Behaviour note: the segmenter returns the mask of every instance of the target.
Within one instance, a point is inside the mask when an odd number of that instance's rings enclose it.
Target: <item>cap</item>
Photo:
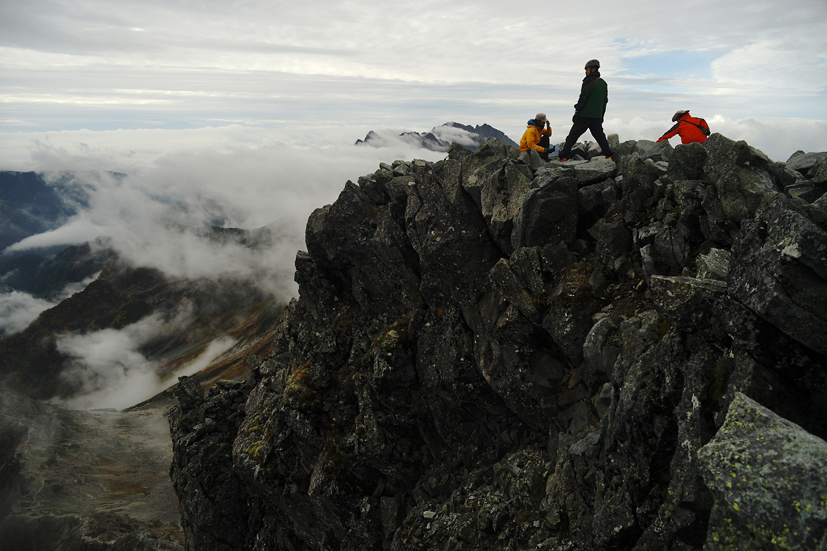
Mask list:
[[[672,120],[674,122],[678,121],[682,116],[689,113],[689,110],[679,110],[673,115]]]
[[[600,64],[598,60],[597,59],[593,59],[591,60],[590,60],[585,64],[585,68],[593,67],[600,68]]]

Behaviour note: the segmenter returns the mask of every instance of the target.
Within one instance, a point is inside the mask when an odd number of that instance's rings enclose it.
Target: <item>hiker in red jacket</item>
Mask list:
[[[676,124],[668,131],[659,138],[656,142],[661,142],[670,138],[676,135],[680,135],[683,144],[696,142],[701,143],[705,142],[710,133],[709,127],[704,119],[691,117],[688,110],[681,110],[676,112],[672,119]]]

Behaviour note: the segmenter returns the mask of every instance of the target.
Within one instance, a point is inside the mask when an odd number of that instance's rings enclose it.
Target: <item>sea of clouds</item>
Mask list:
[[[413,149],[402,141],[392,140],[382,148],[324,144],[302,144],[266,139],[258,144],[245,143],[250,137],[233,129],[216,130],[184,144],[168,142],[169,132],[90,132],[46,137],[29,143],[29,168],[41,172],[47,183],[69,183],[86,197],[85,205],[75,205],[79,213],[55,230],[32,236],[9,247],[4,253],[38,252],[44,248],[88,242],[102,235],[127,263],[158,269],[172,278],[255,281],[263,292],[284,302],[298,295],[293,278],[296,251],[304,249],[304,229],[312,210],[334,202],[347,181],[378,170],[380,163],[401,159],[424,158],[435,162],[446,154]],[[57,348],[71,359],[65,376],[84,385],[87,394],[69,403],[74,407],[127,407],[160,391],[166,384],[155,377],[155,364],[140,353],[141,346],[170,328],[151,316],[121,330],[108,329],[84,334],[68,334],[58,337]],[[24,329],[40,312],[57,304],[16,291],[0,294],[0,330],[8,334]],[[267,246],[253,250],[233,240],[208,239],[205,229],[212,226],[253,230],[268,227],[274,236]],[[198,359],[185,368],[186,373],[194,373],[231,348],[235,342],[225,337],[214,342]],[[88,282],[67,288],[60,299],[82,289]],[[183,323],[186,312],[176,322]]]

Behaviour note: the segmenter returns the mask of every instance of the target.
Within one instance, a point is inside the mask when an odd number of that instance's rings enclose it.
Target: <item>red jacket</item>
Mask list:
[[[673,127],[656,141],[659,142],[666,140],[676,135],[680,135],[683,144],[691,143],[695,142],[702,143],[706,141],[709,131],[709,127],[704,119],[691,117],[689,114],[684,114]],[[705,133],[697,126],[700,126],[707,130]]]

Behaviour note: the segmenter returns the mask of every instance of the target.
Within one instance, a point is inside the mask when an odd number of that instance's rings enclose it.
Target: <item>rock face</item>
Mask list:
[[[713,440],[700,450],[698,456],[704,468],[704,479],[715,497],[708,534],[707,547],[711,549],[726,549],[763,548],[767,542],[775,542],[787,549],[817,549],[824,546],[827,523],[823,474],[827,468],[827,442],[808,433],[798,426],[778,416],[739,392],[732,402],[725,422]]]
[[[187,550],[635,549],[644,550],[735,549],[807,548],[812,541],[824,546],[827,484],[812,471],[789,477],[777,466],[822,465],[827,424],[827,307],[827,212],[822,198],[797,193],[804,185],[816,190],[817,158],[788,168],[749,146],[715,134],[703,145],[620,143],[615,161],[547,162],[492,139],[473,153],[453,145],[444,162],[398,161],[345,186],[337,201],[314,212],[307,223],[307,252],[298,252],[295,277],[301,293],[285,312],[270,356],[248,356],[248,382],[217,385],[206,394],[194,380],[182,379],[170,420],[174,449],[172,480],[179,496]],[[763,463],[743,465],[738,450],[761,455]],[[759,484],[726,484],[730,470],[739,481],[766,476]],[[758,414],[762,424],[740,433],[737,427]]]

